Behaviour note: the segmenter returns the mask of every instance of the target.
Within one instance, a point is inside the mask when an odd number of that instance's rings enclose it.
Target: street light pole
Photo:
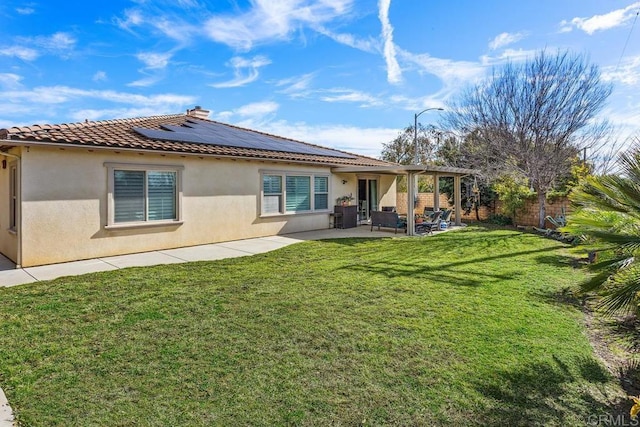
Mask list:
[[[443,111],[445,109],[438,107],[431,107],[433,108],[429,108],[425,109],[418,113],[414,114],[414,164],[417,165],[419,160],[418,152],[417,133],[417,125],[418,121],[417,120],[419,116],[428,111],[433,110]]]
[[[427,108],[418,113],[414,114],[414,165],[417,165],[419,161],[419,154],[417,136],[417,131],[418,117],[422,114],[428,111],[435,110],[442,111],[445,109],[438,107],[433,107],[431,108]],[[418,195],[418,174],[414,178],[414,184],[413,182],[414,190],[414,208]]]

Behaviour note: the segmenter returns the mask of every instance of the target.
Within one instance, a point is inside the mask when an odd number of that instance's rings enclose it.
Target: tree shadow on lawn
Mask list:
[[[487,380],[476,384],[476,388],[482,395],[491,400],[492,404],[480,418],[489,425],[576,425],[582,421],[586,424],[589,416],[627,412],[630,406],[620,401],[619,396],[611,396],[606,389],[611,380],[611,376],[601,364],[591,358],[582,357],[575,360],[574,364],[577,369],[573,369],[554,355],[551,361],[533,363],[518,370],[505,370],[497,372]]]
[[[461,270],[449,271],[445,268],[425,266],[418,266],[414,264],[408,264],[386,263],[382,265],[354,265],[340,268],[349,272],[358,271],[383,276],[389,279],[408,278],[419,280],[422,278],[431,282],[435,282],[459,286],[477,287],[486,284],[490,282],[508,280],[516,277],[516,273],[510,274],[496,274],[488,272],[481,272],[474,270]]]
[[[498,254],[493,256],[487,256],[429,265],[429,259],[413,256],[407,257],[405,261],[399,262],[392,261],[399,255],[391,254],[388,259],[371,263],[359,263],[341,267],[342,270],[359,271],[380,275],[389,278],[418,278],[422,276],[431,280],[466,286],[478,286],[487,282],[481,279],[506,280],[515,278],[520,273],[516,270],[505,272],[493,272],[480,268],[468,270],[461,270],[460,267],[467,266],[471,267],[491,261],[501,260],[549,251],[547,248],[524,251]]]
[[[577,256],[556,254],[552,255],[544,255],[536,257],[536,261],[541,264],[545,264],[554,267],[564,267],[581,268],[585,268],[589,266],[589,262],[588,257],[585,250],[585,256]]]
[[[541,239],[540,235],[510,229],[486,227],[484,226],[475,226],[469,229],[453,230],[443,233],[438,233],[415,238],[416,241],[427,244],[440,244],[449,247],[454,247],[458,245],[466,245],[475,244],[479,242],[484,244],[484,246],[489,246],[496,241],[510,239],[520,239],[524,238]],[[406,234],[395,234],[391,232],[388,237],[358,237],[332,238],[317,240],[323,242],[335,243],[341,245],[352,246],[376,240],[390,240],[396,238],[406,237]],[[559,246],[563,245],[559,242],[556,242]]]

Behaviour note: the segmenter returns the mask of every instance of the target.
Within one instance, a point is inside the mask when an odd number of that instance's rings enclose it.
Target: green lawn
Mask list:
[[[262,255],[218,261],[121,270],[0,289],[0,382],[23,425],[177,426],[182,425],[584,425],[588,415],[609,413],[606,405],[621,396],[616,382],[595,358],[584,331],[582,314],[562,292],[585,277],[566,261],[566,247],[555,241],[517,232],[470,227],[465,230],[425,238],[347,239],[301,243]]]

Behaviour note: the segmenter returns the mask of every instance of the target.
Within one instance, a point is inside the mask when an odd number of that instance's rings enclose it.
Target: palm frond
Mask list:
[[[601,305],[608,315],[618,311],[636,309],[640,298],[640,267],[636,260],[636,255],[640,255],[640,146],[620,156],[619,161],[623,174],[619,175],[597,176],[588,177],[583,186],[572,193],[571,198],[573,213],[568,216],[568,223],[561,231],[579,235],[586,235],[588,244],[613,252],[613,257],[591,267],[597,274],[580,286],[583,292],[598,291],[603,297]]]
[[[640,290],[640,269],[636,267],[628,270],[621,274],[617,274],[611,286],[605,294],[600,304],[606,314],[610,315],[621,311],[625,311],[629,312],[637,310]]]
[[[631,262],[633,262],[634,258],[620,256],[612,259],[593,264],[588,268],[599,273],[580,285],[581,292],[586,293],[595,291],[604,286],[610,277],[620,270],[629,266]]]

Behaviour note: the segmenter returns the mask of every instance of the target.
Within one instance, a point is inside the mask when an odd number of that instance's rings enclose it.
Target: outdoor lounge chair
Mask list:
[[[453,215],[453,209],[446,209],[442,214],[440,220],[440,221],[445,223],[447,228],[450,227],[451,223],[452,213]]]
[[[434,214],[433,208],[425,207],[422,215],[425,220],[430,221],[431,221],[432,218]]]
[[[426,232],[427,233],[431,233],[435,230],[439,230],[440,218],[442,214],[442,211],[436,211],[433,216],[431,220],[422,222],[423,223],[416,224],[416,232],[422,233]]]

